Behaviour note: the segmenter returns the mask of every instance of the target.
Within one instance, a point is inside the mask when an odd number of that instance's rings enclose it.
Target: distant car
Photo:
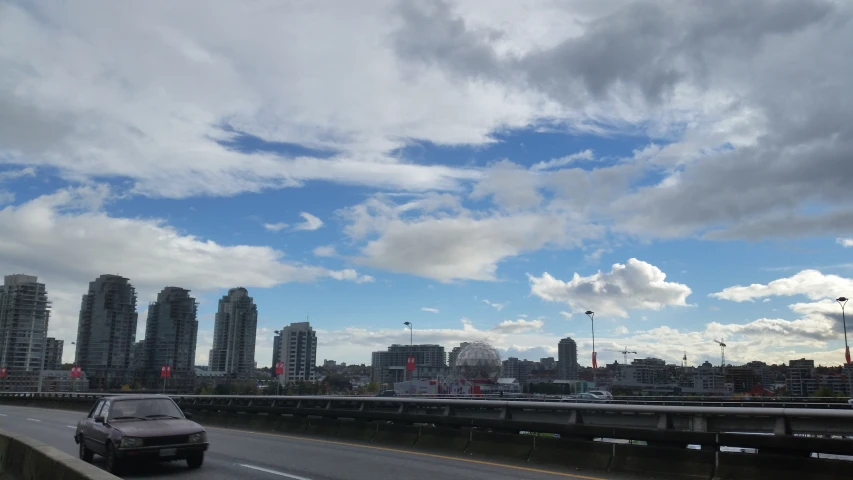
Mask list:
[[[375,395],[377,397],[393,397],[397,396],[397,392],[393,390],[387,390],[380,392]]]
[[[124,463],[133,459],[162,461],[185,460],[190,468],[202,467],[205,452],[209,446],[204,427],[190,420],[191,415],[183,413],[171,398],[161,395],[123,395],[99,399],[86,417],[78,422],[75,433],[75,441],[79,447],[79,458],[90,463],[96,453],[106,458],[106,470],[114,474],[120,472]]]
[[[586,392],[594,398],[598,400],[612,400],[613,398],[611,392],[605,391],[596,390],[592,391]]]

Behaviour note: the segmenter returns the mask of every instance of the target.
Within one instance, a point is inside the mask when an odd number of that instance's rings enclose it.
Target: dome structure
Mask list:
[[[484,342],[472,342],[460,350],[455,363],[455,367],[456,373],[469,380],[496,380],[500,372],[502,363],[500,355],[494,347]]]

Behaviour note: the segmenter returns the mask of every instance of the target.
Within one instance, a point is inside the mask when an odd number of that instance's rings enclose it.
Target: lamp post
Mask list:
[[[589,310],[584,313],[591,319],[592,335],[592,362],[594,378],[594,388],[597,387],[597,362],[595,348],[594,325],[594,312]]]
[[[850,365],[851,363],[850,354],[847,336],[846,325],[845,307],[848,300],[848,298],[842,296],[835,300],[840,304],[842,311],[842,321],[844,334],[845,346],[845,357],[847,370],[848,380],[848,389],[850,393],[851,397],[853,397],[853,381],[851,381],[851,369]]]
[[[414,356],[413,349],[413,324],[407,321],[403,323],[409,328],[410,332],[410,351],[409,356],[412,357]],[[416,372],[416,365],[415,363],[413,371],[414,369]]]
[[[272,367],[275,374],[276,388],[276,396],[280,395],[280,375],[278,375],[276,371],[277,367],[274,363]],[[276,330],[275,329],[274,334],[278,335],[282,335],[280,330]],[[279,346],[279,361],[283,361],[282,360],[280,356],[281,348],[281,343]]]

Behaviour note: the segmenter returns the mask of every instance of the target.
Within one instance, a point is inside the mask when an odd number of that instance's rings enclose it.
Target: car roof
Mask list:
[[[172,399],[168,396],[159,394],[128,394],[126,395],[118,395],[103,397],[104,399],[112,401],[123,400],[133,400],[156,399]]]

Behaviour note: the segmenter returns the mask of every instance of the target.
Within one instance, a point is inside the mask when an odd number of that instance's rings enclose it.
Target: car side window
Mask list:
[[[104,402],[104,400],[99,400],[92,409],[89,413],[88,418],[92,418],[96,417],[98,413],[103,406]]]
[[[100,416],[104,418],[106,422],[108,418],[110,409],[110,402],[106,401],[103,408],[100,413]]]

